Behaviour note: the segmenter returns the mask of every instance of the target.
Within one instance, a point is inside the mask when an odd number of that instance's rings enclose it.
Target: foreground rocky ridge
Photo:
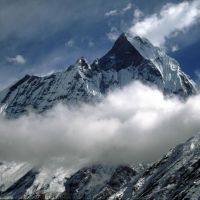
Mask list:
[[[196,88],[194,83],[181,69],[177,61],[169,57],[160,49],[154,46],[146,39],[138,37],[132,37],[127,34],[122,34],[117,40],[111,50],[101,58],[96,60],[90,65],[83,57],[77,60],[76,64],[69,67],[63,72],[58,72],[48,76],[42,77],[27,75],[7,89],[3,90],[0,94],[0,112],[10,118],[16,118],[30,111],[41,113],[53,107],[56,103],[61,102],[71,105],[83,102],[89,102],[89,103],[101,101],[109,91],[111,91],[116,88],[121,88],[129,84],[134,80],[138,80],[146,84],[155,86],[166,94],[171,95],[177,95],[184,98],[196,93]]]
[[[182,200],[191,199],[195,200],[200,198],[200,133],[190,139],[186,142],[175,147],[159,160],[145,167],[141,165],[137,167],[127,166],[122,165],[120,166],[93,165],[93,166],[83,168],[74,173],[72,170],[61,168],[52,171],[48,168],[34,168],[29,164],[25,163],[15,164],[17,163],[2,162],[0,166],[1,177],[0,178],[0,195],[1,199],[19,199],[63,199],[74,200],[87,199],[103,200],[107,199],[111,200],[146,199],[178,199]]]

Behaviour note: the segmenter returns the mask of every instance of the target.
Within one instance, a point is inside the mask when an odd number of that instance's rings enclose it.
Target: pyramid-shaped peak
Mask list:
[[[122,40],[126,41],[127,39],[127,34],[123,32],[118,38],[116,41],[121,40]]]
[[[138,51],[138,47],[151,48],[155,48],[151,42],[147,39],[143,37],[136,35],[138,36],[135,36],[129,33],[122,33],[115,42],[112,49],[114,49],[116,51],[123,48],[123,50],[129,50],[133,48],[136,48]]]
[[[127,33],[122,33],[117,39],[115,42],[113,47],[117,47],[117,49],[119,45],[121,46],[124,45],[122,46],[126,45],[130,45],[130,43],[126,34]]]
[[[155,47],[147,38],[139,36],[140,35],[134,35],[128,32],[124,33],[121,34],[117,39],[114,45],[118,47],[120,44],[120,46],[123,45],[129,44],[130,46],[130,44],[135,47],[139,45],[141,46],[145,46],[149,48],[153,48]]]
[[[124,31],[117,39],[115,43],[120,41],[127,42],[131,42],[133,40],[139,41],[143,43],[151,43],[147,38],[139,36],[140,35],[134,35],[128,32],[125,33]]]
[[[122,33],[118,38],[114,44],[110,51],[107,52],[99,61],[99,67],[100,65],[102,69],[109,69],[113,68],[119,70],[123,68],[125,68],[134,64],[135,65],[139,65],[143,59],[140,53],[128,39],[126,34],[124,33]]]

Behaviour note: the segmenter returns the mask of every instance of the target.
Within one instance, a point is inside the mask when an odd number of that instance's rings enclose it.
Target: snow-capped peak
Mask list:
[[[144,58],[152,62],[159,71],[161,73],[165,86],[166,90],[171,90],[172,88],[176,90],[181,87],[184,88],[184,92],[187,92],[187,87],[185,84],[185,79],[184,81],[182,77],[187,78],[187,82],[194,86],[193,87],[191,93],[195,93],[195,84],[185,73],[184,74],[180,68],[180,64],[174,59],[170,57],[161,49],[152,45],[148,39],[137,36],[134,37],[127,33],[123,35],[138,51]]]
[[[104,56],[99,59],[97,59],[90,65],[88,61],[83,57],[79,58],[76,63],[63,72],[54,73],[48,76],[41,77],[31,76],[27,75],[7,89],[1,92],[0,93],[0,105],[3,114],[4,113],[10,117],[16,117],[26,113],[30,109],[40,113],[54,106],[57,102],[61,101],[68,104],[75,104],[79,102],[95,102],[101,100],[109,91],[123,87],[135,80],[138,80],[146,84],[154,85],[155,86],[166,94],[175,94],[182,97],[186,97],[195,93],[196,91],[195,84],[180,68],[178,62],[166,55],[165,52],[154,46],[145,38],[133,37],[127,34],[123,33],[116,41],[113,46]]]

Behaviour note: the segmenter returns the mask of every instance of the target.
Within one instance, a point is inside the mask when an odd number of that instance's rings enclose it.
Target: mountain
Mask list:
[[[75,173],[68,169],[58,168],[53,172],[49,169],[44,167],[40,168],[33,168],[30,164],[24,163],[2,162],[0,165],[0,198],[3,199],[7,198],[14,199],[42,199],[89,200],[118,200],[159,199],[166,200],[170,199],[183,200],[197,200],[200,196],[200,135],[198,134],[184,143],[177,146],[159,160],[147,166],[141,166],[135,167],[122,165],[118,166],[95,165],[82,168]]]
[[[54,166],[46,166],[36,167],[29,163],[8,162],[4,161],[0,162],[0,199],[31,199],[42,200],[46,199],[67,200],[123,200],[154,199],[158,200],[177,199],[190,199],[195,200],[200,198],[200,136],[199,134],[184,143],[177,146],[169,152],[161,159],[151,164],[134,166],[128,165],[113,165],[98,164],[78,169],[71,169]],[[76,64],[69,66],[64,72],[58,72],[48,76],[42,77],[27,75],[20,80],[1,92],[0,97],[1,114],[9,118],[16,118],[30,111],[41,113],[53,107],[56,103],[61,102],[71,105],[87,102],[91,103],[101,101],[109,91],[123,87],[135,80],[139,80],[145,84],[151,85],[158,88],[166,95],[175,95],[184,99],[196,93],[196,87],[194,83],[181,69],[177,61],[167,55],[160,49],[152,45],[147,39],[138,37],[132,37],[127,34],[122,34],[116,41],[111,49],[101,58],[95,60],[91,65],[83,57],[77,60]]]
[[[181,69],[177,61],[167,55],[160,49],[152,45],[147,39],[139,37],[132,37],[129,35],[123,33],[116,41],[111,49],[101,58],[96,60],[91,64],[88,63],[85,58],[81,57],[75,64],[70,66],[64,72],[58,72],[48,76],[42,77],[27,75],[11,86],[0,93],[0,99],[1,113],[5,115],[9,118],[16,118],[29,111],[33,111],[39,113],[43,112],[54,106],[58,102],[62,102],[68,104],[77,104],[83,102],[92,102],[101,101],[107,93],[115,88],[121,88],[135,80],[139,80],[146,84],[154,85],[167,95],[177,95],[184,98],[196,93],[196,88],[194,83]]]

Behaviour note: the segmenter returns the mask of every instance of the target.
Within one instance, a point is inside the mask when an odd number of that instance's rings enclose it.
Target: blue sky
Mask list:
[[[123,0],[119,1],[113,0],[36,0],[32,1],[22,0],[15,1],[9,0],[1,0],[0,5],[0,89],[4,88],[12,82],[27,74],[45,75],[54,71],[66,69],[70,64],[74,64],[79,57],[84,56],[91,62],[97,57],[101,57],[112,45],[117,36],[123,32],[129,31],[134,35],[140,35],[148,38],[152,43],[165,49],[167,53],[178,60],[184,71],[188,73],[193,79],[197,80],[200,75],[200,65],[198,57],[200,50],[200,0],[190,0],[186,1],[174,0]]]

